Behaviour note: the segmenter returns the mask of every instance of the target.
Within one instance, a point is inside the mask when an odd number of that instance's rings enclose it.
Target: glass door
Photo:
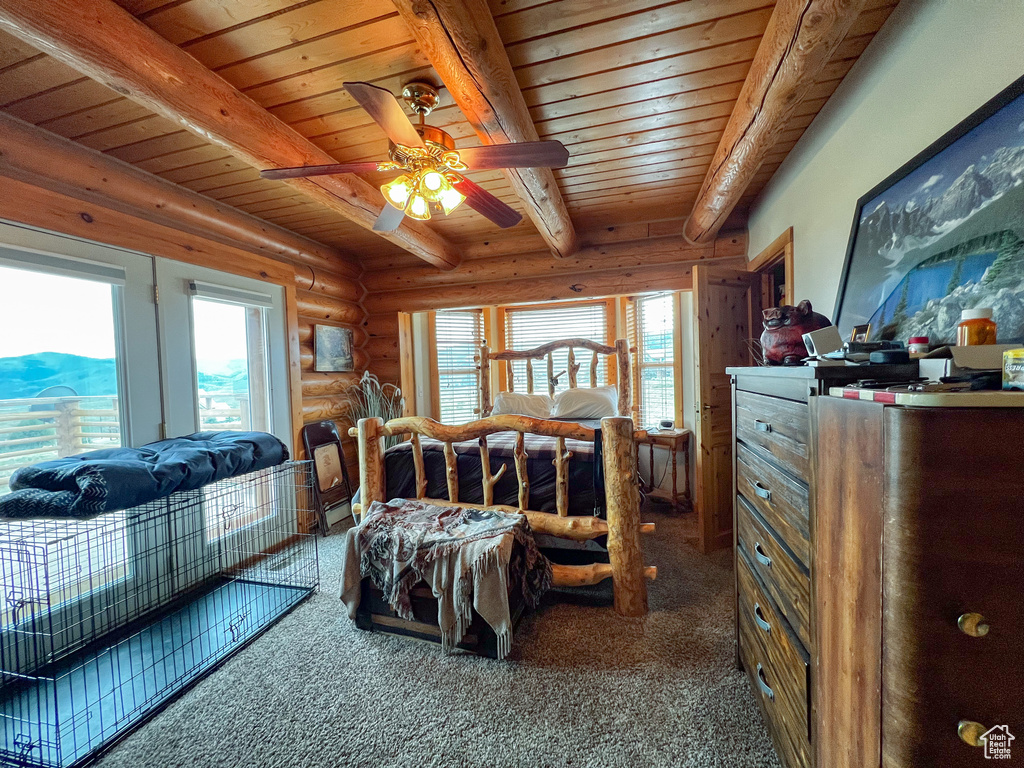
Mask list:
[[[151,257],[1,224],[0,279],[0,495],[11,491],[11,476],[19,467],[89,451],[157,440],[161,416]],[[159,566],[152,554],[165,539],[163,530],[137,531],[123,512],[74,523],[46,520],[7,521],[0,528],[0,575],[4,587],[0,609],[0,645],[6,666],[32,665],[38,653],[59,654],[156,605],[169,591],[159,578],[150,578]],[[48,637],[42,648],[30,638]]]

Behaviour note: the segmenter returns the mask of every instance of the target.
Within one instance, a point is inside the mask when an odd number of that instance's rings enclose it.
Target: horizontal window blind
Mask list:
[[[636,303],[635,316],[638,352],[639,384],[639,415],[640,427],[646,429],[656,428],[661,419],[675,419],[675,389],[674,353],[676,340],[676,323],[673,296],[669,294],[658,294],[639,298]]]
[[[435,324],[440,412],[439,417],[442,422],[448,424],[464,423],[479,417],[479,372],[476,360],[484,335],[482,310],[468,310],[464,311],[437,311],[435,318]]]
[[[531,349],[550,342],[572,338],[582,338],[607,345],[608,314],[606,302],[546,308],[508,309],[505,314],[506,349],[517,350]],[[557,380],[556,391],[568,389],[568,349],[559,349],[553,355],[554,375]],[[575,350],[576,362],[580,365],[577,380],[578,387],[589,387],[591,351],[584,349]],[[533,363],[534,393],[548,394],[546,358]],[[518,392],[526,392],[526,361],[515,361],[513,365],[514,376],[511,388]],[[600,355],[596,385],[607,384],[608,356]]]

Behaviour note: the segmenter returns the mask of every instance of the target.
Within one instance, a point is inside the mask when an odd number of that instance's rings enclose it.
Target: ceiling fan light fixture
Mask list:
[[[418,193],[414,193],[410,198],[404,213],[411,218],[422,221],[429,220],[431,216],[428,202],[423,196]]]
[[[436,193],[441,192],[447,184],[442,174],[435,170],[429,170],[424,172],[421,178],[421,183],[429,192]]]
[[[414,186],[411,179],[405,175],[404,174],[381,186],[380,188],[387,202],[399,210],[405,210]]]
[[[446,215],[450,215],[455,209],[465,201],[466,197],[449,184],[439,193],[438,200]]]

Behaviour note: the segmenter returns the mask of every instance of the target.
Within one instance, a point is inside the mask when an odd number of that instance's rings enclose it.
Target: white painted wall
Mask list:
[[[795,262],[795,299],[808,298],[817,310],[831,317],[837,292],[856,203],[860,197],[1024,73],[1024,0],[903,0],[797,144],[754,205],[750,216],[748,258],[756,255],[789,226],[794,226]]]

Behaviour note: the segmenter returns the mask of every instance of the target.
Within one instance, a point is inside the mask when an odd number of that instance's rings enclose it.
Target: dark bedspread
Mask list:
[[[11,493],[0,498],[0,518],[61,517],[87,517],[106,512],[126,509],[164,497],[178,491],[195,489],[212,482],[281,464],[288,459],[288,450],[274,435],[258,432],[201,432],[186,436],[152,443],[139,448],[120,448],[100,450],[45,462],[19,469],[11,477]]]
[[[568,463],[569,479],[569,515],[603,515],[604,505],[603,480],[601,473],[599,430],[595,443],[566,439],[566,448],[574,454]],[[530,482],[530,509],[547,512],[556,512],[556,470],[552,462],[555,456],[556,438],[526,434],[527,472]],[[516,432],[502,432],[487,437],[492,475],[503,465],[508,465],[504,475],[494,487],[494,503],[518,507],[518,486],[513,457]],[[411,444],[407,442],[393,447],[385,453],[386,498],[416,498],[415,473]],[[483,503],[482,470],[477,439],[452,444],[456,453],[459,482],[459,501],[469,503]],[[443,442],[422,438],[428,498],[448,499]],[[584,426],[600,429],[600,422],[583,422]]]

